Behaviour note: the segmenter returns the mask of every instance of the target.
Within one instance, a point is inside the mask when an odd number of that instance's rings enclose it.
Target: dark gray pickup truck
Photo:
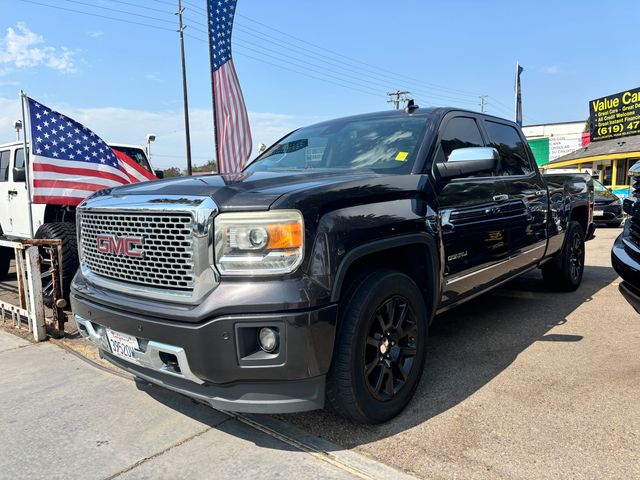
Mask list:
[[[477,113],[446,108],[428,109],[410,108],[404,111],[376,113],[333,120],[297,130],[273,145],[239,174],[170,179],[100,191],[79,206],[77,216],[81,267],[72,284],[71,301],[81,333],[99,346],[103,357],[143,379],[183,393],[225,410],[270,413],[317,409],[329,404],[337,413],[359,422],[383,422],[398,414],[413,397],[425,364],[425,347],[429,326],[436,314],[448,310],[532,269],[541,268],[545,282],[556,291],[570,291],[579,287],[584,267],[584,240],[592,236],[593,187],[589,175],[542,176],[522,132],[513,122]]]

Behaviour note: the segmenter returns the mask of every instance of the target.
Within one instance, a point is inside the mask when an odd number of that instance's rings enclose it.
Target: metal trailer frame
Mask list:
[[[51,263],[50,269],[53,291],[53,318],[56,329],[60,332],[64,331],[64,323],[66,319],[63,309],[63,304],[61,288],[62,242],[58,239],[9,240],[0,238],[0,247],[12,248],[14,252],[18,285],[19,306],[0,300],[0,316],[3,326],[7,320],[7,314],[11,315],[11,321],[14,328],[21,328],[22,317],[27,318],[29,331],[37,342],[47,340],[47,332],[42,289],[41,267],[42,261],[39,248],[43,247],[48,250]]]

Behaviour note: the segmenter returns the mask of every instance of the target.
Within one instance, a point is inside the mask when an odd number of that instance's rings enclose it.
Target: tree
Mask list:
[[[182,176],[182,172],[179,168],[175,167],[171,167],[163,170],[164,174],[164,178],[168,178]]]

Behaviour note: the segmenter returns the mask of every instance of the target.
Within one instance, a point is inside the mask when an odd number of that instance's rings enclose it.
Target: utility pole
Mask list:
[[[402,91],[396,90],[396,92],[391,92],[387,93],[387,95],[392,98],[386,102],[391,103],[395,105],[395,110],[399,110],[401,101],[403,103],[408,101],[408,99],[404,96],[409,94],[412,92],[406,91]]]
[[[186,27],[183,24],[183,15],[182,0],[178,0],[178,11],[176,14],[179,18],[179,28],[181,52],[182,74],[184,106],[184,120],[185,124],[186,146],[187,168],[187,175],[192,175],[192,169],[191,146],[189,121],[187,84],[186,73],[185,52],[184,43],[184,31]]]
[[[480,100],[480,109],[481,113],[484,113],[485,111],[486,101],[487,95],[481,95],[479,96]]]

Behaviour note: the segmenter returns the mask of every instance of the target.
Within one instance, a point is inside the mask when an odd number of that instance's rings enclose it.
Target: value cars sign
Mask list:
[[[591,141],[597,141],[611,139],[640,134],[640,88],[636,88],[591,101],[589,107],[590,109]]]

